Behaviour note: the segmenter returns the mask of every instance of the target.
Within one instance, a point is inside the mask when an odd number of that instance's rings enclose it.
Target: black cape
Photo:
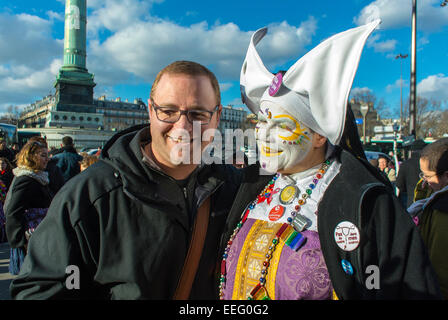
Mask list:
[[[390,184],[383,180],[366,160],[361,159],[342,149],[337,149],[336,157],[341,163],[340,171],[327,188],[318,208],[318,229],[322,250],[335,292],[339,299],[436,299],[441,298],[439,286],[437,280],[418,230],[412,220],[393,193]],[[261,192],[272,176],[259,175],[259,167],[254,165],[246,169],[244,181],[238,193],[228,219],[220,251],[224,250],[226,243],[249,203]],[[354,251],[343,251],[335,242],[335,227],[344,220],[355,224],[360,232],[360,243]],[[354,271],[352,275],[346,273],[342,266],[342,259],[350,262]],[[372,270],[379,272],[378,282],[373,289],[369,276],[373,275]]]

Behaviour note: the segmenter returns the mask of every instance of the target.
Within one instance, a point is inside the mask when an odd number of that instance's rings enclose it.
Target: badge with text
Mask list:
[[[358,246],[360,242],[360,233],[358,228],[352,223],[348,221],[343,221],[338,224],[335,229],[334,233],[334,237],[337,244],[342,250],[347,251],[351,251],[355,250]]]
[[[284,204],[285,205],[292,203],[296,196],[298,195],[299,191],[298,187],[294,185],[288,185],[282,189],[280,193],[279,198],[280,203]]]
[[[273,207],[269,213],[268,217],[270,221],[276,221],[282,217],[284,213],[285,209],[284,207],[280,205],[277,205]]]

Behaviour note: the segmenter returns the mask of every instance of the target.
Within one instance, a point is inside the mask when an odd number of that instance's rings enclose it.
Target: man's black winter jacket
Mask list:
[[[206,241],[195,281],[190,295],[190,299],[217,299],[217,287],[214,282],[218,257],[218,244],[227,215],[239,185],[239,173],[233,167],[221,165],[202,166],[192,173],[186,190],[182,190],[175,180],[143,162],[142,144],[150,140],[148,126],[141,129],[122,133],[112,138],[102,152],[101,160],[66,183],[54,199],[46,217],[32,236],[27,257],[18,278],[14,279],[11,286],[11,296],[16,299],[85,299],[171,299],[177,285],[189,244],[193,223],[188,214],[189,207],[197,208],[207,197],[211,197],[211,210]],[[78,269],[80,277],[79,289],[67,290],[66,279],[70,282]],[[185,200],[185,191],[189,200]]]

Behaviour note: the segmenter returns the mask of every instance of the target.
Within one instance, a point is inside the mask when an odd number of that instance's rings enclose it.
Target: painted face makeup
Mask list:
[[[261,104],[261,108],[258,114],[258,122],[255,132],[257,143],[260,153],[260,164],[264,170],[272,173],[288,169],[293,167],[304,159],[310,150],[312,145],[312,135],[311,130],[296,119],[280,106],[268,102]]]

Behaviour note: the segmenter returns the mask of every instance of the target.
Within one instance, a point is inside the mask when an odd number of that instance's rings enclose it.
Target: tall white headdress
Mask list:
[[[299,120],[316,132],[328,138],[333,145],[339,144],[344,128],[348,98],[364,45],[368,37],[381,21],[378,19],[368,24],[339,33],[325,40],[297,61],[283,76],[280,74],[274,75],[266,69],[255,47],[267,33],[267,28],[261,28],[253,34],[241,72],[240,83],[243,102],[247,105],[252,112],[258,113],[261,105],[272,102],[283,107]]]

